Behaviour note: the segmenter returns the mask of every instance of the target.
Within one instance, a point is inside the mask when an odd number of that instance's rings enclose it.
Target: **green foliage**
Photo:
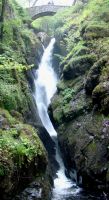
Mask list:
[[[43,31],[51,35],[52,33],[51,20],[51,16],[44,16],[46,17],[42,17],[37,19],[32,22],[33,27],[38,31]]]
[[[61,91],[61,95],[55,97],[55,98],[52,105],[53,111],[53,116],[56,122],[59,124],[63,121],[61,120],[66,117],[67,119],[67,114],[68,116],[70,111],[71,111],[70,101],[74,98],[73,97],[75,94],[75,90],[69,87]]]
[[[0,90],[0,102],[2,102],[2,103],[7,110],[11,110],[13,109],[17,110],[19,109],[18,105],[22,105],[22,101],[23,95],[21,91],[21,89],[18,84],[14,85],[16,84],[12,85],[14,84],[7,84],[1,81]]]
[[[66,117],[69,121],[73,116],[77,116],[84,112],[85,109],[90,109],[92,105],[92,100],[90,97],[90,101],[85,99],[85,95],[80,93],[84,87],[84,83],[87,76],[87,84],[91,90],[91,86],[95,87],[100,81],[102,83],[95,88],[94,92],[95,104],[101,104],[102,110],[109,110],[109,107],[108,89],[109,69],[108,71],[109,43],[109,0],[89,0],[86,4],[82,3],[77,4],[64,12],[64,11],[58,13],[52,17],[52,20],[55,32],[54,36],[55,35],[58,41],[60,41],[60,46],[62,56],[60,56],[60,67],[63,71],[62,81],[58,85],[58,94],[57,99],[58,100],[54,99],[53,104],[53,113],[54,117],[59,123],[63,122]],[[99,63],[99,67],[97,63],[100,59],[105,61]],[[93,73],[87,73],[93,69]],[[66,51],[62,52],[64,48]],[[71,92],[73,87],[73,93]],[[63,17],[65,13],[65,18]]]
[[[39,139],[36,134],[34,130],[30,127],[26,125],[26,126],[21,125],[23,126],[18,125],[17,129],[15,128],[11,128],[10,130],[0,131],[0,149],[2,149],[2,150],[6,148],[12,156],[14,160],[15,159],[17,163],[15,163],[19,165],[23,164],[26,155],[28,162],[30,162],[33,158],[34,157],[42,154],[43,152],[42,144],[40,143]],[[27,136],[26,133],[27,131],[30,135],[31,136]]]
[[[22,20],[21,21],[25,22],[29,22],[30,24],[31,20],[31,19],[26,10],[27,9],[24,9],[18,4],[16,0],[10,0],[10,4],[13,9],[13,12],[17,15],[15,16],[20,17],[18,18]]]
[[[23,114],[29,110],[29,103],[31,102],[31,98],[29,92],[27,81],[25,78],[25,76],[22,71],[23,70],[26,68],[27,70],[27,67],[17,63],[16,61],[5,60],[5,58],[4,57],[0,57],[3,58],[0,60],[2,64],[0,64],[0,105],[1,107],[5,107],[8,110],[17,110],[23,113]]]
[[[12,163],[13,161],[15,166],[19,166],[20,168],[24,163],[26,158],[26,162],[31,162],[35,157],[40,156],[45,156],[45,151],[41,142],[40,141],[39,137],[37,135],[37,131],[33,128],[30,126],[26,124],[22,124],[22,123],[18,121],[9,114],[6,110],[0,109],[0,116],[2,116],[5,123],[6,124],[3,124],[4,127],[9,126],[7,130],[4,128],[4,130],[0,129],[0,172],[0,176],[3,176],[10,171]],[[5,162],[7,162],[7,164],[5,167]],[[3,159],[1,156],[1,155],[3,155]]]
[[[60,11],[56,12],[58,13],[52,17],[50,16],[49,18],[48,16],[46,17],[40,18],[36,20],[32,23],[35,28],[39,30],[46,31],[48,34],[53,35],[57,35],[55,34],[61,35],[62,33],[62,36],[65,29],[63,29],[64,23],[65,25],[67,21],[68,22],[71,18],[71,17],[74,12],[76,13],[80,10],[82,6],[81,3],[79,5],[73,6],[66,9],[64,9]],[[61,29],[62,26],[62,31]]]
[[[3,20],[3,24],[0,24],[0,35],[1,33],[1,25],[3,29],[2,38],[0,41],[0,105],[0,180],[2,180],[0,184],[0,189],[3,190],[3,195],[12,193],[12,191],[16,191],[17,186],[22,180],[22,176],[27,177],[29,172],[30,172],[30,168],[34,169],[31,173],[31,177],[28,177],[32,180],[35,176],[41,172],[45,172],[46,164],[47,160],[45,150],[37,134],[37,130],[26,124],[23,124],[25,118],[29,118],[31,112],[31,108],[33,101],[25,72],[33,66],[30,66],[26,63],[32,63],[33,56],[34,56],[32,51],[37,51],[36,56],[38,55],[37,52],[39,53],[39,48],[38,48],[40,44],[36,36],[33,31],[28,29],[28,25],[23,22],[30,22],[29,18],[26,15],[21,7],[17,5],[14,0],[7,0],[4,12]],[[0,12],[1,10],[1,3],[0,5]],[[30,180],[26,181],[29,182]]]
[[[93,37],[97,36],[97,34],[101,36],[105,30],[105,33],[106,31],[108,36],[109,25],[107,24],[109,17],[109,1],[107,0],[103,1],[103,0],[98,1],[96,0],[89,0],[86,6],[85,4],[85,7],[83,3],[79,3],[72,7],[58,12],[57,13],[55,16],[51,17],[51,22],[49,18],[49,20],[48,25],[49,23],[48,29],[51,29],[53,34],[60,39],[63,39],[65,42],[68,52],[73,50],[71,49],[78,45],[76,44],[75,46],[75,41],[77,44],[77,40],[80,41],[81,39],[81,29],[84,27],[86,27],[87,34],[92,34],[89,36]],[[42,22],[40,20],[39,26],[41,26]],[[46,23],[46,20],[43,20],[43,24]],[[96,34],[95,32],[96,30]],[[100,33],[101,31],[101,35]]]
[[[25,65],[29,56],[28,55],[32,54],[31,51],[31,47],[33,44],[37,46],[38,42],[38,40],[36,36],[33,31],[34,30],[29,30],[28,25],[25,25],[24,22],[29,23],[30,23],[29,17],[28,16],[25,10],[16,3],[16,1],[12,0],[8,0],[7,3],[8,6],[4,9],[7,9],[7,7],[9,7],[8,11],[6,10],[4,12],[4,17],[3,15],[4,20],[2,26],[3,24],[3,31],[2,40],[0,44],[0,48],[1,52],[17,61],[18,63],[23,64]],[[25,37],[26,39],[26,40],[24,39]],[[29,48],[29,52],[28,50]]]
[[[28,68],[30,67],[19,63],[12,58],[9,58],[9,57],[2,54],[1,56],[0,54],[0,70],[4,70],[2,69],[6,70],[10,70],[15,69],[19,71],[30,69]]]
[[[74,89],[69,88],[65,89],[62,93],[63,97],[63,104],[65,104],[69,102],[72,98],[72,97],[75,93]]]
[[[62,65],[67,62],[69,62],[69,60],[74,59],[76,58],[74,57],[80,56],[84,56],[84,55],[89,53],[90,52],[88,47],[85,46],[85,42],[81,40],[82,41],[80,41],[76,44],[77,43],[73,43],[74,45],[72,49],[72,44],[73,40],[72,43],[69,39],[69,38],[64,39],[67,40],[65,41],[69,40],[67,43],[67,51],[69,52],[65,58],[61,60],[63,61],[59,64]]]
[[[72,58],[67,61],[64,66],[63,72],[64,74],[64,78],[66,79],[70,79],[80,76],[78,75],[82,75],[86,73],[96,60],[96,55],[92,54],[84,54],[86,55],[72,57]]]
[[[6,118],[8,125],[9,123],[11,127],[12,126],[16,123],[18,123],[16,119],[10,115],[10,113],[6,110],[0,108],[0,116],[4,116],[4,118]]]

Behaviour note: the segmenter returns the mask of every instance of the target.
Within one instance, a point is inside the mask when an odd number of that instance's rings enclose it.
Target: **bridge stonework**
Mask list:
[[[45,5],[41,6],[37,6],[28,8],[27,10],[29,13],[29,14],[34,21],[36,19],[43,16],[52,15],[56,13],[58,11],[63,9],[67,7],[68,7],[70,6],[66,6],[52,5]]]

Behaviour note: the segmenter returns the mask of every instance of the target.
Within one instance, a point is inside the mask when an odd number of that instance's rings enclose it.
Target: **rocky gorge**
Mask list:
[[[37,112],[37,107],[32,94],[34,90],[34,70],[38,68],[44,50],[43,45],[47,46],[51,36],[55,36],[56,42],[53,54],[53,65],[55,70],[60,78],[59,82],[57,85],[57,91],[53,98],[49,110],[50,117],[57,131],[59,144],[66,168],[66,174],[70,179],[75,181],[77,185],[83,188],[87,191],[93,191],[100,192],[104,195],[101,199],[108,199],[109,183],[109,0],[85,0],[75,1],[71,8],[61,11],[54,16],[43,19],[43,23],[46,24],[47,29],[40,24],[40,28],[33,24],[26,12],[13,0],[0,0],[0,198],[4,200],[15,198],[16,200],[38,199],[47,200],[51,198],[51,189],[53,185],[52,178],[56,172],[53,166],[54,162],[54,151],[55,145],[42,125]],[[23,189],[24,192],[18,195]]]
[[[39,198],[44,199],[42,198],[48,199],[50,194],[51,182],[50,174],[48,172],[48,158],[47,153],[44,146],[39,138],[39,126],[42,126],[37,113],[36,109],[36,105],[32,95],[32,91],[30,85],[34,84],[33,83],[33,75],[32,71],[37,67],[43,52],[43,47],[40,41],[33,28],[29,25],[31,20],[23,9],[14,1],[5,0],[1,0],[0,3],[0,199],[12,199],[14,196],[27,187],[31,188],[31,192],[29,194],[29,189],[23,193],[21,197],[15,197],[18,198],[23,199],[30,195],[35,194],[36,199]],[[30,182],[32,184],[29,186]]]

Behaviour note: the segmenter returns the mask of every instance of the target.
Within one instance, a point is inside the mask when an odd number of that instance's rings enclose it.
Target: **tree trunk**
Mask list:
[[[1,43],[3,40],[3,36],[4,22],[4,16],[5,8],[6,0],[2,0],[1,12],[0,19],[1,28],[0,35]]]
[[[33,8],[38,0],[35,0],[33,4],[32,5]]]

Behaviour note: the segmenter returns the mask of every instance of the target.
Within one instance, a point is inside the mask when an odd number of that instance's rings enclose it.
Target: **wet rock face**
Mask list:
[[[99,104],[97,105],[101,108],[102,112],[106,114],[107,116],[109,112],[109,95],[108,97],[109,93],[109,81],[104,81],[106,82],[102,82],[97,85],[93,91],[92,96],[94,104]]]
[[[61,147],[63,155],[66,165],[69,170],[69,175],[76,180],[78,184],[83,186],[84,188],[93,189],[108,190],[109,184],[108,180],[109,156],[109,150],[108,152],[109,144],[109,118],[100,113],[99,108],[101,109],[106,108],[108,113],[108,105],[104,107],[102,103],[104,98],[107,98],[107,92],[108,84],[103,85],[101,82],[100,86],[101,86],[100,90],[97,90],[98,86],[95,87],[92,94],[92,99],[86,95],[85,90],[81,90],[81,85],[75,81],[76,85],[71,82],[67,82],[68,85],[60,83],[59,90],[59,95],[55,96],[52,104],[53,116],[58,128],[57,132],[58,132],[59,143]],[[69,85],[74,87],[75,93],[69,93],[71,90],[65,92],[65,87]],[[72,170],[75,169],[77,173],[77,178],[73,177]],[[69,98],[66,98],[66,94]],[[64,90],[64,95],[62,94]]]
[[[104,67],[106,66],[108,58],[107,60],[107,56],[105,56],[98,61],[99,62],[94,63],[94,64],[89,71],[86,79],[85,85],[85,89],[87,94],[91,95],[94,88],[98,85],[99,81],[100,75]]]
[[[80,117],[79,117],[71,122],[60,126],[58,130],[59,134],[59,139],[60,145],[62,149],[64,152],[64,157],[66,157],[66,160],[67,166],[70,172],[71,172],[73,168],[77,171],[77,180],[78,184],[81,184],[79,181],[80,181],[80,176],[82,176],[82,185],[83,187],[93,189],[103,189],[107,190],[109,186],[109,183],[107,179],[108,175],[109,157],[109,150],[108,152],[109,144],[109,120],[103,119],[98,115],[92,116],[92,114],[88,115],[84,115]]]
[[[48,192],[46,187],[45,185],[46,191],[44,191],[44,185],[40,184],[42,183],[36,182],[34,182],[32,183],[28,186],[29,187],[25,189],[20,195],[16,196],[13,200],[44,200],[42,199],[47,200],[49,200],[51,195],[49,190]],[[45,180],[44,184],[46,185],[47,183]]]
[[[30,188],[26,188],[24,191],[24,193],[23,191],[21,195],[16,197],[15,199],[17,200],[21,200],[22,198],[22,200],[27,199],[35,200],[40,199],[42,199],[42,189],[40,185],[36,182],[32,183],[29,187]]]
[[[38,35],[37,36],[41,42],[44,46],[46,48],[50,41],[50,37],[44,32],[40,32],[36,34]]]
[[[71,62],[66,65],[65,66],[63,72],[64,78],[66,79],[70,79],[75,78],[79,76],[84,74],[93,64],[95,59],[95,56],[91,55],[86,55],[84,56],[80,56],[79,58],[79,56],[71,60]]]
[[[59,144],[60,144],[65,162],[69,170],[69,175],[73,176],[72,170],[75,169],[77,173],[77,178],[73,177],[79,185],[81,185],[85,188],[94,190],[96,189],[108,191],[109,185],[108,176],[109,170],[109,120],[108,116],[107,116],[102,113],[108,114],[108,80],[104,83],[102,82],[98,83],[98,78],[96,84],[92,93],[90,96],[86,94],[86,90],[80,87],[84,88],[84,83],[82,86],[80,80],[85,81],[84,80],[84,76],[74,81],[61,81],[59,87],[58,85],[59,90],[59,94],[55,96],[51,108],[52,106],[54,120],[58,128],[57,133],[58,131]],[[93,84],[93,78],[90,76],[91,83]],[[67,87],[71,88],[75,91],[70,90],[66,89]],[[99,73],[99,77],[102,77],[102,70],[100,75]],[[106,75],[104,79],[100,78],[101,81],[105,79],[106,81]]]

